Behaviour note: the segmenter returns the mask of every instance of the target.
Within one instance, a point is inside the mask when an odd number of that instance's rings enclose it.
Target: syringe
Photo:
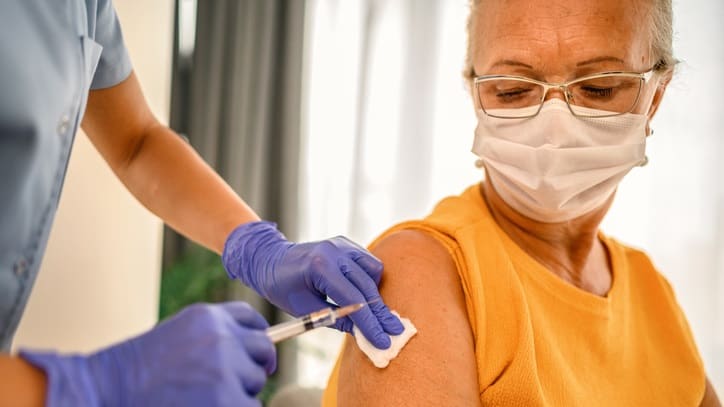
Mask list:
[[[311,330],[321,327],[329,326],[335,323],[338,319],[357,311],[365,306],[365,303],[358,303],[335,309],[327,308],[312,313],[296,319],[269,327],[266,331],[267,335],[274,344]]]

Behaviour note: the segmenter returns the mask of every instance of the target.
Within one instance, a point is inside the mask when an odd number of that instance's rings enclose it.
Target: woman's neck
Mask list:
[[[611,286],[612,279],[607,251],[598,237],[599,225],[611,204],[613,196],[601,207],[580,217],[561,223],[542,223],[521,215],[505,203],[488,181],[482,181],[481,192],[494,219],[501,229],[521,248],[550,271],[565,281],[579,288],[600,296],[606,296]]]

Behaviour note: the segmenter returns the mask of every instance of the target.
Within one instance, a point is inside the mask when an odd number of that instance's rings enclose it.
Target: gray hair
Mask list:
[[[650,32],[651,42],[651,53],[655,61],[654,69],[658,71],[667,71],[672,69],[678,61],[673,55],[673,19],[672,0],[647,0],[651,3],[648,15],[651,20]],[[474,29],[473,18],[477,8],[484,0],[470,0],[470,11],[467,23],[468,43],[464,69],[463,74],[468,81],[472,80],[475,74],[473,64]]]

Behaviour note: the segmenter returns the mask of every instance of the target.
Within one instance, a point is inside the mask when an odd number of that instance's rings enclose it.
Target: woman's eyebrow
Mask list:
[[[603,62],[614,62],[622,64],[625,64],[625,61],[620,58],[612,56],[601,56],[593,58],[575,64],[579,67],[593,64]],[[533,70],[533,67],[529,65],[519,61],[507,59],[496,61],[491,67],[494,68],[501,66],[510,66],[521,67]]]
[[[599,56],[601,57],[597,57],[577,63],[577,67],[603,62],[616,62],[622,64],[626,64],[624,63],[626,62],[619,58],[611,56]]]
[[[505,59],[507,60],[502,60],[498,61],[494,64],[493,64],[491,68],[493,68],[501,66],[512,66],[523,67],[528,69],[533,70],[533,67],[527,64],[514,60],[509,60]]]

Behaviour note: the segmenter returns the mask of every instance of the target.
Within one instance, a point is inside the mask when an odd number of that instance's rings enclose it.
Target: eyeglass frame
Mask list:
[[[490,117],[506,119],[526,119],[534,117],[538,115],[542,108],[543,104],[550,89],[559,89],[563,93],[566,104],[569,110],[575,117],[584,118],[601,118],[618,116],[629,113],[636,107],[639,102],[644,85],[658,72],[656,65],[650,69],[644,72],[618,71],[611,71],[588,75],[565,82],[559,83],[551,83],[521,76],[511,75],[484,75],[475,77],[473,83],[478,103],[482,111]],[[609,77],[611,76],[624,76],[641,79],[641,83],[635,100],[628,111],[599,116],[581,115],[575,113],[569,101],[568,85],[588,80]],[[544,89],[540,103],[535,113],[530,115],[517,117],[501,116],[494,115],[487,112],[484,107],[478,89],[478,84],[495,79],[505,79],[518,80],[543,86]]]

